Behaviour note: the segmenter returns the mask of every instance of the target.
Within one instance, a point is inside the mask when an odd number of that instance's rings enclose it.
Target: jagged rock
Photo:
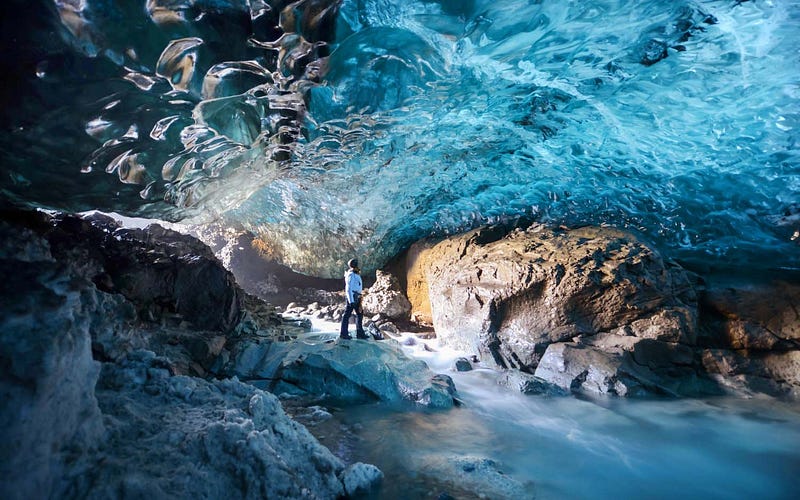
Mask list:
[[[129,229],[120,227],[112,218],[99,214],[82,217],[71,215],[50,216],[46,214],[15,212],[5,216],[48,240],[53,258],[80,266],[101,291],[122,295],[135,306],[140,319],[158,322],[172,319],[190,322],[194,328],[231,332],[241,319],[243,295],[230,273],[226,271],[209,249],[195,238],[153,225],[145,229]]]
[[[378,270],[376,270],[376,282],[367,290],[362,301],[363,308],[366,315],[376,315],[380,314],[392,319],[407,319],[412,306],[403,292],[397,278],[388,273]]]
[[[623,356],[602,351],[594,348],[557,343],[549,346],[544,356],[536,369],[535,376],[567,391],[584,392],[603,394],[614,394],[623,396],[642,391],[642,387],[629,372],[628,367]]]
[[[455,391],[451,381],[446,385],[432,373],[423,361],[408,358],[396,342],[352,341],[316,344],[293,342],[274,342],[264,339],[248,339],[239,341],[233,348],[227,362],[215,368],[216,373],[227,376],[235,376],[266,388],[276,393],[324,395],[332,399],[354,402],[407,400],[421,405],[440,408],[453,407]]]
[[[611,331],[655,340],[692,344],[696,335],[696,294],[683,269],[664,262],[656,252],[625,232],[607,228],[587,227],[570,230],[557,230],[536,226],[508,234],[501,228],[483,228],[433,244],[421,242],[409,251],[408,292],[413,304],[412,315],[424,322],[431,322],[443,343],[463,350],[477,352],[500,367],[533,372],[549,344]]]
[[[674,396],[720,394],[719,388],[696,368],[693,357],[693,350],[681,344],[607,334],[585,343],[556,343],[549,346],[535,372],[534,376],[568,391],[595,394],[610,394],[622,396],[633,396],[654,393]]]
[[[122,341],[182,349],[198,360],[213,358],[224,341],[219,331],[205,343],[185,331],[164,335],[163,345],[152,332],[144,332],[132,322],[135,316],[132,304],[124,295],[101,292],[91,279],[97,269],[96,261],[62,260],[36,223],[43,221],[39,214],[23,213],[13,225],[0,220],[0,367],[0,438],[4,444],[0,451],[0,498],[44,498],[178,497],[219,498],[232,495],[243,498],[335,498],[344,495],[344,464],[318,443],[303,427],[286,416],[275,396],[234,380],[208,382],[199,378],[174,375],[176,361],[147,351],[123,348]],[[92,346],[99,355],[120,354],[102,365],[92,359]],[[20,227],[26,216],[32,218],[37,231]],[[205,371],[197,361],[190,360],[196,370]]]
[[[104,458],[87,471],[83,486],[89,490],[75,492],[78,497],[83,495],[115,497],[119,491],[157,498],[219,498],[230,496],[245,498],[334,498],[344,494],[345,465],[312,437],[304,427],[287,417],[275,396],[234,380],[208,382],[197,378],[171,375],[164,367],[169,362],[146,351],[137,351],[118,364],[105,363],[96,394],[101,408],[111,426],[98,456]]]

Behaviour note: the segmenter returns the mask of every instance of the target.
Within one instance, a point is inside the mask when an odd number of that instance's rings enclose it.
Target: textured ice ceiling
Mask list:
[[[739,1],[383,0],[85,0],[11,1],[2,6],[2,68],[7,84],[2,92],[0,155],[4,199],[74,211],[92,208],[173,219],[219,220],[257,233],[266,253],[309,275],[338,275],[346,259],[358,255],[367,268],[377,267],[418,238],[519,218],[567,225],[606,224],[635,231],[671,256],[694,267],[731,266],[794,269],[800,267],[800,163],[797,158],[800,117],[800,1]]]

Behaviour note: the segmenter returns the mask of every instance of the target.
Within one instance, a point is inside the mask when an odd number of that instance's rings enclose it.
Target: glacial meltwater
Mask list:
[[[424,360],[434,372],[451,375],[464,405],[447,411],[433,411],[406,405],[371,404],[353,407],[327,408],[333,416],[330,420],[304,421],[321,442],[347,462],[361,461],[377,465],[386,474],[378,498],[435,499],[446,493],[455,498],[619,499],[624,498],[770,499],[795,498],[800,490],[800,406],[771,399],[712,398],[706,399],[642,399],[527,396],[497,384],[499,372],[485,368],[460,373],[453,369],[454,360],[462,354],[439,346],[436,340],[415,340],[416,345],[404,347],[407,354]],[[338,336],[338,325],[314,320],[315,329],[306,341],[323,341]],[[400,341],[414,336],[403,334]]]

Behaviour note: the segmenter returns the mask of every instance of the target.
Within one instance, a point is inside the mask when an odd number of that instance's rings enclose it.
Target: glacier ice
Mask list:
[[[800,2],[711,0],[674,2],[603,0],[596,2],[452,0],[153,0],[140,2],[39,0],[36,9],[14,0],[2,8],[18,23],[3,32],[4,52],[16,55],[1,68],[11,82],[2,93],[4,133],[0,139],[3,197],[12,201],[71,210],[100,209],[202,223],[215,219],[256,233],[266,254],[310,275],[338,276],[344,261],[356,254],[367,269],[375,269],[419,237],[449,234],[485,223],[535,219],[563,225],[605,224],[638,232],[668,255],[699,269],[742,266],[796,271],[800,265],[800,166],[798,162]]]

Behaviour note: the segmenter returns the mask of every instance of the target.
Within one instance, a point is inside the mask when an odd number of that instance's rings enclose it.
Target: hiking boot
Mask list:
[[[369,340],[369,337],[363,333],[359,333],[358,335],[357,333],[357,339]]]
[[[340,337],[338,338],[345,340],[350,340],[353,338],[348,334],[344,335],[340,335]]]

